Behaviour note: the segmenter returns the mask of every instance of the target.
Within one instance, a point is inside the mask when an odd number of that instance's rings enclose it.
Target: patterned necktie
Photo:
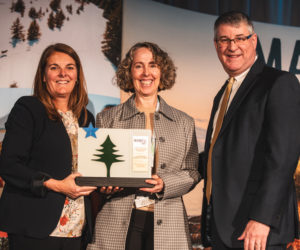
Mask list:
[[[210,203],[210,200],[212,188],[212,151],[222,126],[223,121],[225,113],[226,113],[228,102],[230,95],[233,83],[234,83],[235,79],[234,77],[231,77],[225,91],[223,99],[220,107],[218,116],[214,132],[209,150],[208,160],[207,167],[207,179],[206,192],[206,196],[208,204]]]

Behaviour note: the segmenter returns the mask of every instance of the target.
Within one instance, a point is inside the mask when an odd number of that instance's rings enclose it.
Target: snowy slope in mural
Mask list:
[[[82,62],[88,89],[90,101],[88,108],[95,114],[101,110],[105,104],[115,104],[119,103],[119,89],[112,84],[113,77],[115,72],[115,66],[106,58],[101,49],[104,34],[107,21],[103,16],[103,10],[94,4],[87,1],[79,0],[16,0],[10,1],[4,0],[0,0],[0,29],[1,33],[0,46],[0,129],[3,128],[6,117],[17,98],[23,95],[31,94],[34,75],[42,51],[50,44],[60,42],[65,43],[73,47],[79,55]]]

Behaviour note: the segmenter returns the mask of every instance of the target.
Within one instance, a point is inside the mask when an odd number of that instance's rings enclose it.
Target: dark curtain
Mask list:
[[[235,10],[242,11],[245,13],[254,21],[283,25],[294,26],[300,26],[300,20],[299,16],[300,6],[300,0],[184,0],[152,0],[154,1],[166,4],[177,7],[209,14],[215,15],[219,15],[227,11]]]

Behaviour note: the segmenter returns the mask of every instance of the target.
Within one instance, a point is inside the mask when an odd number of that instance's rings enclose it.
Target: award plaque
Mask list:
[[[146,179],[151,179],[151,174],[153,162],[153,156],[151,138],[151,130],[141,129],[117,129],[95,128],[91,125],[86,128],[79,128],[78,133],[78,171],[82,176],[76,178],[76,184],[83,186],[107,186],[130,187],[152,187],[152,185],[145,182]]]

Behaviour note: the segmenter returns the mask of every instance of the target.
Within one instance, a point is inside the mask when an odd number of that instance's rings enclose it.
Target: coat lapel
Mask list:
[[[225,90],[228,81],[226,81],[215,97],[213,103],[213,105],[209,122],[206,135],[205,145],[205,149],[207,149],[208,150],[210,145],[212,133],[213,131],[213,124],[214,118],[220,102],[222,96]]]
[[[141,113],[136,107],[136,105],[134,100],[135,98],[135,94],[134,94],[124,103],[124,107],[122,113],[121,120],[127,120],[131,118],[137,114]],[[162,97],[158,95],[159,103],[160,103],[158,112],[163,114],[163,115],[169,119],[174,121],[175,119],[175,117],[171,107],[166,103]]]
[[[236,113],[239,107],[245,98],[256,82],[260,73],[262,72],[265,65],[265,64],[258,60],[256,60],[251,69],[242,83],[232,101],[224,118],[221,130],[219,134],[219,138],[220,137]]]
[[[162,97],[158,95],[159,101],[159,108],[158,112],[162,114],[170,120],[175,121],[175,116],[173,112],[171,107],[166,103]]]
[[[122,111],[122,115],[121,115],[120,119],[124,121],[125,120],[127,120],[140,113],[138,109],[136,108],[135,101],[135,94],[134,94],[124,103]]]

